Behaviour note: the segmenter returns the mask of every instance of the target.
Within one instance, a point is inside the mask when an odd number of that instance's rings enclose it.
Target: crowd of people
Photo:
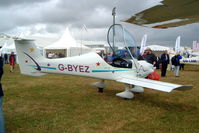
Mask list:
[[[168,51],[164,51],[160,57],[153,54],[151,49],[149,48],[148,48],[143,52],[145,53],[141,54],[138,56],[138,60],[145,60],[149,63],[153,65],[157,69],[161,69],[161,77],[165,77],[166,75],[167,70],[168,66],[169,63],[170,65],[170,57],[168,53]],[[176,54],[176,55],[171,58],[172,67],[173,65],[174,67],[174,75],[175,77],[179,77],[179,71],[181,66],[185,66],[181,64],[180,63],[180,59],[182,59],[182,55],[181,57],[179,53]]]
[[[163,51],[163,53],[159,56],[154,54],[150,48],[147,48],[142,54],[138,55],[137,59],[140,60],[144,60],[153,65],[156,69],[160,69],[161,71],[161,77],[165,77],[166,75],[169,64],[171,64],[171,70],[174,70],[174,75],[175,77],[179,77],[179,73],[180,69],[184,70],[184,64],[180,64],[180,59],[182,59],[182,56],[178,53],[175,55],[170,59],[170,57],[168,53],[168,51]],[[110,64],[111,64],[114,58],[113,54],[110,53],[106,54],[102,51],[103,52],[98,53],[104,60]],[[123,50],[119,51],[120,50],[116,51],[119,52],[123,51],[125,53],[121,54],[120,52],[120,56],[122,56],[122,58],[128,58],[129,56],[127,51]]]
[[[1,53],[1,58],[3,62],[3,64],[9,64],[10,66],[10,72],[13,72],[15,67],[16,61],[16,56],[13,51],[12,53],[11,51],[11,54],[6,54],[8,53],[2,54]]]

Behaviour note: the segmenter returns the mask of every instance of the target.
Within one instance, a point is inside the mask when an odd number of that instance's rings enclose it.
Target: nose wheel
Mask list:
[[[130,91],[131,85],[127,84],[125,84],[125,91],[121,92],[116,94],[116,96],[126,99],[132,99],[134,96],[134,94]]]

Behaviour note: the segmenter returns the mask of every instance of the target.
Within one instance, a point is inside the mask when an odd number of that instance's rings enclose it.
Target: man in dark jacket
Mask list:
[[[161,72],[161,76],[164,77],[166,76],[167,67],[170,61],[169,56],[167,51],[163,51],[165,52],[161,55],[161,65],[162,67]]]
[[[175,56],[176,63],[173,65],[175,65],[174,74],[175,77],[179,77],[180,63],[180,59],[182,59],[182,57],[178,52]]]
[[[5,133],[4,122],[4,118],[2,109],[3,97],[4,96],[2,88],[1,80],[3,73],[3,60],[1,55],[0,58],[0,133]]]
[[[145,50],[146,52],[145,60],[149,63],[153,65],[155,65],[156,61],[156,56],[153,54],[151,49],[149,48],[148,48]]]

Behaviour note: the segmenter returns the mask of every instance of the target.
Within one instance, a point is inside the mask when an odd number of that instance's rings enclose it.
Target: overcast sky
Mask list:
[[[100,40],[105,41],[108,28],[112,23],[112,15],[111,15],[113,7],[117,8],[116,12],[117,14],[116,22],[121,23],[130,31],[139,45],[140,40],[144,34],[148,34],[148,38],[147,43],[151,44],[174,45],[177,36],[181,35],[181,45],[187,45],[192,46],[192,40],[199,40],[199,24],[193,24],[180,27],[173,28],[167,29],[155,29],[137,26],[120,21],[130,17],[134,14],[158,4],[160,0],[0,0],[0,33],[6,33],[10,35],[14,35],[19,36],[21,33],[33,35],[31,34],[54,35],[61,35],[66,27],[69,26],[72,33],[75,39],[79,40],[82,38],[85,40]],[[82,25],[86,25],[87,29],[87,33],[85,30],[81,30]]]

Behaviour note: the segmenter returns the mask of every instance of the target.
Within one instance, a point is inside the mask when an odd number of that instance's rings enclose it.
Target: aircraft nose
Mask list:
[[[153,72],[154,72],[155,68],[154,66],[153,68],[153,65],[145,61],[139,61],[140,68],[142,68],[142,71],[141,69],[140,74],[144,76],[145,77],[149,74]]]

